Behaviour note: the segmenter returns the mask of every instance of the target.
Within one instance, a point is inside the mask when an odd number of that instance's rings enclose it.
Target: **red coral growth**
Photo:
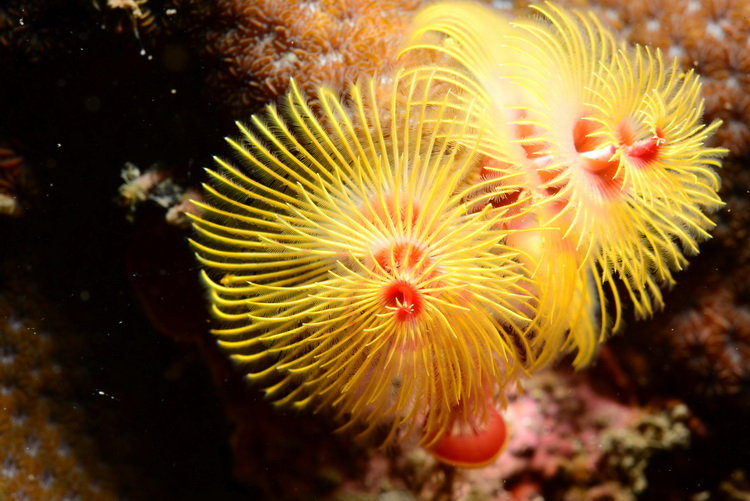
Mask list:
[[[209,53],[223,60],[225,66],[216,77],[216,83],[229,101],[229,105],[240,113],[254,109],[287,91],[290,77],[298,78],[301,88],[311,95],[316,87],[322,84],[328,84],[341,89],[361,75],[370,75],[387,66],[392,60],[413,12],[421,2],[420,0],[333,0],[280,2],[276,0],[249,2],[234,0],[222,0],[218,5],[219,21],[209,33]]]

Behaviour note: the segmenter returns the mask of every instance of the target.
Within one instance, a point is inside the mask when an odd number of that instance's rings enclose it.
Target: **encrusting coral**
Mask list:
[[[691,425],[694,416],[690,409],[678,399],[638,407],[625,404],[615,395],[614,388],[591,381],[590,374],[560,369],[539,372],[526,382],[522,392],[510,392],[504,413],[511,431],[509,442],[500,459],[482,469],[445,469],[421,449],[402,448],[394,453],[375,453],[368,459],[367,476],[340,487],[333,499],[340,501],[351,499],[376,499],[375,493],[370,497],[347,495],[351,492],[379,493],[399,491],[405,493],[403,499],[435,499],[457,501],[500,501],[544,499],[595,500],[620,500],[651,499],[663,478],[664,465],[678,463],[696,438]],[[692,492],[680,483],[679,493]]]
[[[695,307],[673,317],[664,332],[672,335],[660,335],[661,341],[668,343],[671,362],[679,373],[679,377],[690,381],[693,389],[692,397],[711,401],[722,398],[745,407],[750,406],[750,401],[743,391],[750,381],[750,305],[747,300],[748,287],[746,282],[724,280],[713,284],[705,291],[701,291],[695,299]]]
[[[117,487],[113,481],[113,473],[100,463],[95,444],[82,428],[85,420],[82,409],[76,405],[65,378],[72,372],[58,357],[56,342],[45,321],[45,313],[29,307],[27,295],[16,287],[9,287],[3,275],[3,287],[0,293],[0,499],[67,499],[96,500],[117,499]]]
[[[290,77],[297,77],[299,87],[312,97],[319,85],[325,84],[337,89],[345,89],[350,82],[363,75],[371,75],[382,70],[392,63],[398,46],[420,0],[388,1],[360,0],[285,1],[265,0],[253,2],[239,2],[235,0],[222,0],[217,4],[218,20],[208,32],[207,52],[221,59],[224,69],[216,73],[213,84],[220,88],[224,99],[236,110],[253,110],[288,92]]]
[[[273,106],[248,129],[242,126],[243,142],[230,141],[247,166],[240,170],[223,161],[206,186],[206,203],[195,202],[204,212],[194,218],[197,251],[219,326],[214,332],[254,380],[265,380],[267,394],[279,403],[330,411],[343,425],[388,444],[413,436],[447,462],[476,466],[493,460],[506,436],[493,428],[508,385],[554,360],[563,351],[577,351],[577,367],[591,361],[598,341],[621,326],[621,287],[641,319],[663,306],[661,287],[675,283],[671,272],[682,269],[714,223],[704,214],[720,207],[716,169],[725,150],[705,145],[720,123],[702,124],[702,100],[697,76],[665,62],[661,52],[622,44],[592,16],[546,4],[533,7],[541,17],[509,21],[486,7],[461,2],[432,5],[419,15],[403,49],[395,73],[353,85],[343,100],[325,87],[317,92],[314,109],[295,83],[279,111]],[[493,436],[497,444],[477,461],[442,455],[447,441],[466,434]]]
[[[562,493],[553,494],[541,487],[550,479],[566,479],[556,487],[565,490],[564,499],[610,499],[600,491],[605,490],[620,495],[614,499],[632,499],[647,487],[650,475],[644,470],[656,452],[685,449],[690,443],[691,433],[686,423],[691,415],[688,408],[680,402],[672,402],[655,408],[624,405],[610,396],[598,392],[580,375],[560,372],[544,372],[529,382],[525,393],[511,396],[507,412],[509,421],[514,425],[514,432],[502,460],[492,466],[492,472],[469,472],[463,481],[481,492],[483,476],[510,485],[512,491],[533,490],[551,498],[562,497]]]

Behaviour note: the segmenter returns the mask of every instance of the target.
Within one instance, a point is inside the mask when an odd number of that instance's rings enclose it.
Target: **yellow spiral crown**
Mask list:
[[[536,17],[511,21],[488,8],[468,3],[439,3],[420,12],[400,56],[400,67],[392,76],[355,82],[344,98],[322,87],[311,105],[294,84],[283,102],[241,128],[241,141],[230,140],[242,167],[217,159],[218,169],[209,170],[201,216],[194,216],[195,247],[218,326],[214,331],[220,342],[276,403],[330,412],[346,428],[391,444],[411,435],[444,453],[458,425],[480,434],[495,407],[504,403],[505,387],[569,351],[577,368],[593,359],[598,342],[622,324],[622,291],[641,318],[663,305],[661,286],[675,283],[671,273],[687,265],[683,252],[695,253],[713,224],[705,214],[720,207],[716,169],[725,150],[704,145],[720,124],[703,125],[699,77],[665,62],[660,51],[623,45],[592,16],[546,4],[534,6]]]

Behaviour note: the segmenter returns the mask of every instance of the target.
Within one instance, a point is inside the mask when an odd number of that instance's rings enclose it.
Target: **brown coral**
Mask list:
[[[100,465],[95,452],[95,446],[81,428],[83,422],[81,409],[71,400],[70,390],[63,381],[63,366],[57,361],[55,341],[42,321],[44,315],[39,311],[19,309],[15,303],[26,300],[24,294],[7,291],[0,292],[0,499],[95,499],[99,500],[116,499],[116,490],[105,468]]]
[[[750,263],[750,246],[748,242],[750,238],[750,171],[744,163],[734,162],[727,165],[722,178],[722,189],[727,206],[717,214],[718,223],[713,233],[715,238],[725,249],[727,255],[739,266],[745,266]]]
[[[332,0],[280,2],[275,0],[248,2],[233,0],[222,0],[216,10],[220,13],[219,20],[209,34],[209,53],[223,60],[224,69],[217,74],[216,82],[231,106],[240,116],[285,93],[291,77],[297,78],[303,90],[310,94],[318,85],[327,84],[342,90],[360,75],[371,75],[387,66],[392,60],[413,12],[421,2],[420,0]]]
[[[701,294],[697,299],[696,307],[677,316],[671,321],[666,331],[672,334],[667,338],[671,348],[671,359],[693,384],[699,395],[705,398],[732,396],[740,396],[750,382],[750,305],[748,301],[748,286],[734,281],[723,281]]]

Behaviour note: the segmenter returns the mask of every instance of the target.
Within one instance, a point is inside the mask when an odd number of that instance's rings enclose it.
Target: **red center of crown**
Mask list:
[[[395,309],[395,319],[399,322],[403,322],[412,318],[418,315],[423,311],[424,305],[422,294],[414,285],[403,279],[398,279],[387,285],[383,291],[383,300],[387,306]]]
[[[657,129],[653,137],[638,141],[630,145],[624,146],[624,150],[630,159],[637,165],[641,167],[658,159],[661,145],[665,142],[662,131]]]
[[[392,277],[382,291],[382,299],[385,305],[394,310],[395,319],[399,322],[404,322],[420,314],[424,308],[424,297],[412,278],[415,274],[415,270],[429,266],[431,261],[419,245],[408,242],[398,242],[389,247],[382,248],[374,253],[376,268],[380,268]]]
[[[434,275],[435,271],[426,271],[434,263],[417,236],[406,236],[412,233],[420,233],[414,230],[418,224],[420,209],[413,201],[408,205],[395,205],[398,201],[391,195],[386,195],[382,201],[374,199],[362,211],[363,216],[375,225],[384,227],[390,231],[394,226],[398,235],[390,241],[374,244],[372,248],[372,261],[367,264],[376,274],[386,276],[380,295],[383,306],[392,310],[396,321],[402,323],[414,318],[424,312],[425,298],[418,285],[421,281]]]
[[[621,145],[623,151],[634,164],[639,167],[643,167],[652,162],[658,159],[661,146],[666,142],[663,131],[657,127],[652,136],[646,139],[636,141],[632,130],[632,126],[627,122],[623,122],[620,126],[618,132],[619,132]]]

